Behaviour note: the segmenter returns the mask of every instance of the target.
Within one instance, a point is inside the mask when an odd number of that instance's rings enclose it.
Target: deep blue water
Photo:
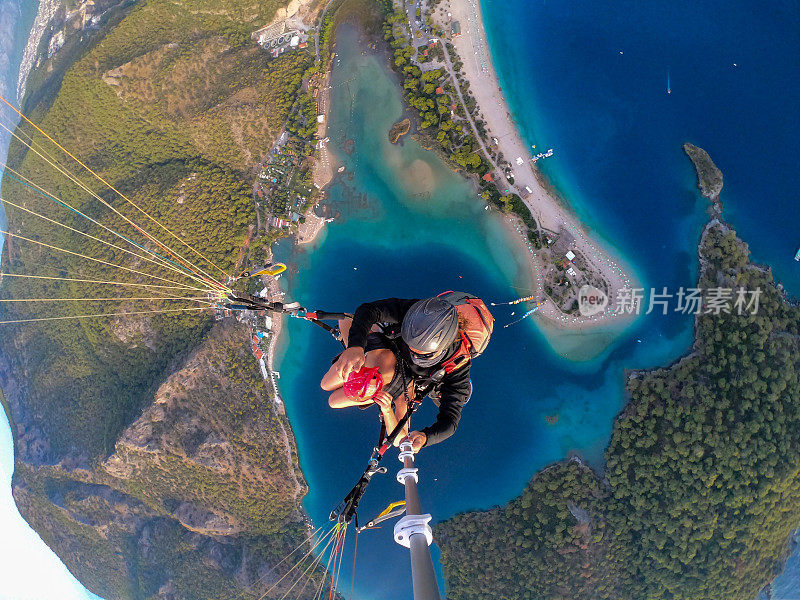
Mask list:
[[[529,142],[556,149],[556,156],[543,163],[546,172],[583,220],[632,265],[646,287],[691,287],[696,279],[696,245],[707,207],[696,190],[694,170],[680,147],[687,140],[706,148],[725,174],[724,213],[751,246],[756,260],[768,262],[792,293],[800,290],[800,272],[792,258],[800,240],[798,213],[792,198],[798,175],[787,167],[797,162],[800,124],[792,117],[798,98],[797,5],[761,9],[758,15],[745,3],[660,6],[649,3],[487,1],[484,6],[492,53],[513,110]],[[421,454],[423,507],[441,519],[468,508],[487,508],[513,498],[536,470],[575,449],[599,469],[614,416],[622,405],[622,369],[666,364],[686,351],[691,341],[691,319],[676,315],[644,317],[595,360],[576,364],[556,356],[532,325],[498,331],[488,353],[475,363],[475,397],[466,410],[458,436]],[[350,50],[341,38],[335,82],[346,82],[347,93],[335,92],[333,107],[345,102],[351,126],[340,138],[356,139],[354,155],[341,157],[354,176],[345,189],[334,186],[331,198],[345,201],[356,192],[368,194],[370,208],[330,227],[318,253],[290,257],[301,266],[292,289],[304,303],[350,310],[362,300],[387,295],[410,296],[455,286],[498,298],[511,293],[514,278],[502,273],[503,251],[473,263],[482,246],[469,230],[482,215],[449,212],[450,230],[413,211],[414,195],[395,182],[408,175],[396,163],[386,173],[385,127],[399,115],[399,108],[372,71],[366,84],[352,81],[352,62],[364,70],[367,59]],[[284,391],[311,489],[305,505],[318,523],[359,472],[373,442],[374,414],[329,411],[315,383],[336,348],[294,322],[282,370]],[[407,558],[384,531],[361,535],[357,590],[363,598],[401,598],[409,595]],[[400,494],[392,478],[377,482],[364,504],[366,513]],[[548,426],[543,416],[558,413],[558,425]],[[673,93],[665,93],[668,71]],[[449,189],[458,184],[439,182]]]
[[[695,253],[705,207],[696,190],[693,169],[679,146],[687,139],[707,149],[725,174],[724,212],[753,250],[755,259],[769,263],[790,291],[800,294],[800,269],[792,258],[800,242],[800,213],[795,202],[800,124],[794,113],[800,96],[798,3],[777,2],[756,7],[743,2],[655,3],[575,1],[483,0],[491,50],[515,114],[529,142],[556,149],[556,155],[540,164],[587,224],[612,243],[648,287],[692,286],[696,274]],[[343,64],[337,66],[332,143],[341,148],[344,136],[356,140],[354,154],[341,156],[354,178],[330,192],[347,217],[330,226],[316,253],[302,251],[287,259],[301,269],[292,279],[292,294],[308,306],[351,310],[361,301],[389,295],[414,296],[451,288],[472,290],[488,298],[507,299],[524,292],[524,278],[513,256],[517,251],[474,201],[467,186],[437,167],[437,161],[407,141],[402,150],[386,147],[387,126],[400,114],[399,99],[376,60],[348,47],[346,35],[338,42]],[[595,360],[576,364],[555,354],[532,323],[498,330],[486,354],[474,366],[475,391],[456,437],[420,454],[422,503],[439,520],[465,509],[490,507],[516,496],[535,471],[575,450],[599,468],[615,414],[622,405],[622,369],[664,365],[684,352],[691,341],[691,320],[672,315],[644,317]],[[316,383],[337,349],[333,341],[303,323],[291,322],[282,364],[282,388],[311,491],[304,504],[318,525],[359,475],[377,433],[373,411],[330,411]],[[356,591],[359,598],[409,598],[408,553],[391,542],[391,526],[360,536]],[[362,506],[366,516],[403,493],[391,474],[374,482]],[[32,577],[0,565],[0,581]],[[799,585],[786,578],[775,586],[790,598]],[[340,581],[349,582],[351,556],[349,547]],[[416,421],[422,425],[434,417],[428,406]],[[430,176],[412,168],[417,159],[429,166]],[[547,425],[545,415],[559,414],[557,425]],[[392,456],[385,461],[392,472],[400,465]],[[673,93],[665,94],[668,69]],[[366,208],[353,199],[366,193]],[[354,80],[356,66],[368,75]],[[501,325],[509,317],[498,310]]]
[[[701,226],[693,171],[680,146],[687,140],[707,149],[724,174],[723,213],[750,246],[754,260],[769,264],[791,295],[800,295],[800,264],[792,260],[800,244],[800,209],[796,200],[800,181],[800,122],[795,111],[800,101],[800,9],[796,0],[757,5],[739,0],[665,3],[597,0],[568,1],[483,0],[483,11],[493,58],[515,116],[529,142],[556,148],[556,155],[540,165],[579,213],[629,256],[636,256],[635,267],[648,287],[687,285],[693,272],[697,229]],[[775,598],[800,599],[800,550],[775,584]],[[665,93],[668,72],[673,93]]]
[[[796,1],[777,1],[756,8],[749,2],[708,0],[690,3],[576,0],[572,3],[485,0],[483,10],[494,60],[513,112],[528,141],[556,149],[555,157],[539,163],[584,219],[610,239],[628,256],[637,256],[636,267],[649,286],[662,286],[687,277],[687,264],[694,264],[694,236],[700,225],[694,173],[680,146],[687,140],[707,149],[725,176],[722,198],[726,217],[751,246],[755,260],[768,262],[790,291],[800,294],[800,266],[792,259],[800,243],[800,213],[795,194],[800,185],[800,123],[795,108],[800,102],[800,10]],[[670,75],[672,94],[666,94],[667,71]]]

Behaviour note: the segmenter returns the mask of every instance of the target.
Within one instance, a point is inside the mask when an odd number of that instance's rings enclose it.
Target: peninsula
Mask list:
[[[424,145],[433,147],[456,168],[474,177],[482,199],[507,215],[509,227],[522,237],[530,253],[532,296],[543,303],[537,314],[562,328],[585,329],[631,317],[618,310],[615,301],[621,290],[634,287],[633,276],[588,235],[536,168],[536,162],[553,155],[552,151],[533,155],[521,138],[493,69],[477,0],[435,0],[421,3],[403,2],[387,3],[384,35],[394,50],[393,66],[402,77],[407,101],[418,112],[417,133]],[[604,310],[594,314],[582,315],[578,305],[578,291],[587,284],[601,291],[610,299]]]
[[[691,352],[668,367],[629,373],[626,386],[630,401],[616,420],[606,455],[606,469],[602,479],[576,459],[552,465],[536,475],[519,498],[489,511],[462,514],[438,525],[435,532],[440,545],[449,599],[466,600],[490,597],[524,598],[581,597],[607,599],[674,598],[706,598],[710,600],[750,600],[776,577],[790,550],[790,535],[800,522],[800,476],[797,469],[797,449],[800,442],[800,384],[797,348],[800,332],[800,306],[788,300],[773,280],[770,268],[751,263],[747,246],[720,216],[714,213],[702,233],[698,251],[700,266],[697,288],[741,290],[746,297],[759,296],[758,306],[698,311],[695,318],[695,339]],[[695,163],[700,178],[714,170],[716,183],[722,183],[706,154],[697,152],[704,160]]]

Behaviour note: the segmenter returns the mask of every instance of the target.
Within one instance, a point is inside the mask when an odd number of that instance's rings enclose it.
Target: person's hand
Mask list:
[[[384,390],[382,390],[373,395],[372,400],[380,409],[383,412],[392,411],[392,397],[389,393]]]
[[[409,442],[410,440],[412,444],[412,449],[414,453],[418,453],[427,441],[427,435],[420,431],[413,431],[408,434]]]
[[[337,361],[337,367],[342,381],[346,381],[351,372],[357,372],[364,366],[365,360],[365,353],[363,348],[355,346],[347,349],[342,352]]]

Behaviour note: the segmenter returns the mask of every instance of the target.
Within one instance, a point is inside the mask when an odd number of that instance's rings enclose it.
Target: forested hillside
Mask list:
[[[749,262],[749,250],[730,227],[715,217],[704,230],[699,251],[701,267],[698,289],[762,290],[756,314],[733,307],[734,291],[730,312],[704,312],[696,317],[695,342],[691,353],[668,368],[630,373],[627,385],[629,404],[617,420],[607,452],[605,477],[601,480],[587,468],[573,462],[553,467],[537,475],[519,498],[502,508],[456,516],[437,527],[450,600],[493,597],[505,599],[572,598],[695,600],[750,600],[775,577],[788,553],[787,539],[800,520],[800,310],[776,285],[769,269]]]
[[[290,427],[264,385],[249,349],[249,330],[231,325],[214,325],[206,310],[4,325],[0,338],[0,381],[14,424],[16,463],[14,492],[22,514],[82,581],[105,598],[218,598],[258,596],[265,580],[251,588],[273,561],[306,534],[300,502],[305,491]],[[209,280],[226,281],[256,220],[251,195],[255,164],[264,158],[298,102],[303,79],[314,72],[314,57],[304,50],[273,58],[251,41],[251,32],[268,23],[283,2],[276,0],[148,0],[126,10],[82,49],[74,64],[33,92],[25,106],[35,124],[106,181],[94,177],[27,123],[18,126],[2,188],[10,235],[3,252],[2,272],[55,279],[1,278],[0,299],[93,298],[76,302],[1,303],[0,321],[194,307],[185,300],[94,300],[98,298],[169,297],[176,270],[168,265],[192,261]],[[156,241],[143,238],[129,220],[140,225],[177,253],[166,255]],[[85,280],[154,286],[155,291],[92,283]],[[111,229],[138,243],[138,249],[108,234]],[[147,262],[155,250],[170,259]]]

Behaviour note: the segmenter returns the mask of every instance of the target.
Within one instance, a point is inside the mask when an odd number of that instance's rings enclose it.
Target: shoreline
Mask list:
[[[16,89],[17,95],[17,105],[21,106],[24,98],[28,76],[37,65],[38,60],[37,51],[45,32],[61,6],[61,0],[39,0],[36,16],[30,30],[27,42],[24,49],[20,66]]]
[[[313,186],[319,190],[320,200],[324,198],[326,189],[330,184],[335,176],[334,165],[334,154],[330,151],[327,132],[331,101],[331,87],[330,83],[332,64],[332,60],[318,88],[317,103],[317,114],[323,116],[323,121],[318,123],[316,135],[317,139],[317,155],[314,160],[313,173]],[[313,243],[324,228],[326,219],[315,214],[313,206],[305,215],[306,222],[300,225],[297,232],[295,242],[299,246]]]
[[[476,101],[479,113],[486,124],[487,138],[497,138],[497,148],[504,159],[512,165],[514,184],[508,181],[502,168],[490,160],[498,187],[517,193],[542,227],[553,232],[565,232],[573,236],[575,249],[579,251],[608,284],[608,305],[604,311],[590,317],[569,315],[561,311],[548,296],[538,315],[562,330],[587,330],[602,325],[630,320],[633,315],[619,314],[614,307],[615,299],[620,289],[638,287],[635,277],[627,273],[609,253],[601,248],[598,242],[591,239],[570,209],[563,205],[557,194],[531,160],[529,145],[524,142],[501,87],[493,62],[483,21],[479,0],[449,0],[443,4],[453,20],[461,23],[462,33],[449,39],[463,63],[463,72]],[[513,235],[520,237],[529,250],[529,263],[534,271],[534,280],[541,281],[543,263],[519,227],[515,225]],[[541,284],[537,292],[545,296]]]

